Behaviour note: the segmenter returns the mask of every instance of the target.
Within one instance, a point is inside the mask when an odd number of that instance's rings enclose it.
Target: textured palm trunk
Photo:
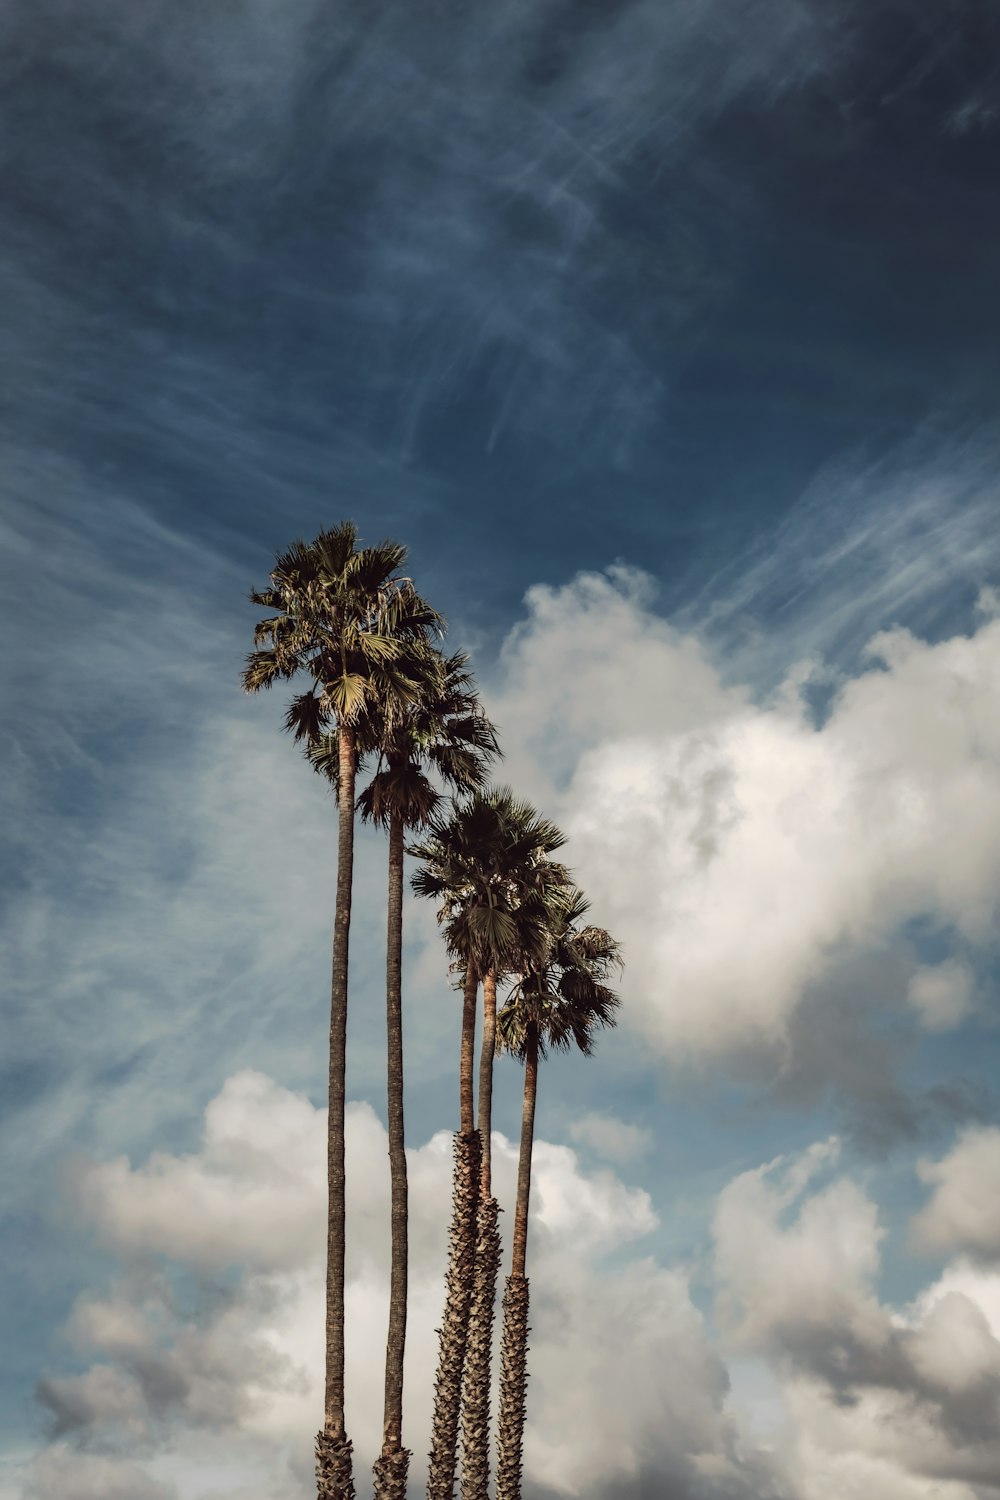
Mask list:
[[[459,1083],[460,1131],[456,1136],[452,1218],[444,1311],[439,1336],[439,1356],[432,1424],[432,1440],[428,1473],[427,1500],[453,1500],[463,1377],[475,1266],[477,1208],[482,1145],[474,1121],[473,1070],[478,975],[472,958],[468,959],[464,984]]]
[[[462,1451],[461,1500],[488,1500],[490,1465],[490,1398],[493,1320],[501,1250],[498,1222],[499,1208],[491,1188],[491,1127],[492,1089],[496,1028],[496,974],[492,970],[483,977],[484,1022],[479,1065],[478,1126],[482,1147],[475,1261],[462,1394]]]
[[[345,1188],[345,1092],[349,937],[353,866],[355,779],[355,735],[350,728],[342,725],[339,736],[338,863],[332,968],[329,1070],[328,1155],[328,1224],[326,1302],[326,1365],[324,1425],[316,1440],[316,1468],[318,1500],[353,1500],[352,1445],[346,1435],[344,1409]]]
[[[404,832],[403,819],[394,809],[390,815],[386,987],[387,1023],[387,1093],[391,1202],[391,1271],[384,1397],[383,1446],[374,1468],[374,1500],[405,1500],[410,1452],[402,1447],[403,1378],[407,1311],[408,1232],[407,1219],[407,1176],[404,1126],[402,1006],[401,991]]]
[[[439,1336],[439,1357],[432,1424],[432,1444],[429,1458],[427,1500],[453,1500],[463,1374],[466,1353],[469,1313],[475,1268],[476,1218],[480,1164],[478,1132],[456,1134],[453,1191],[453,1214],[451,1226],[445,1304]]]
[[[511,1273],[505,1287],[501,1352],[496,1500],[520,1500],[523,1440],[526,1410],[529,1292],[529,1283],[525,1273],[529,1200],[539,1051],[537,1028],[530,1022],[527,1029],[525,1076]]]
[[[498,1442],[496,1488],[496,1500],[520,1500],[521,1492],[523,1436],[526,1414],[525,1398],[527,1379],[529,1284],[527,1277],[512,1275],[506,1281],[503,1303],[503,1323],[498,1421]]]
[[[501,1254],[501,1241],[498,1224],[499,1208],[496,1199],[491,1196],[481,1199],[478,1207],[475,1258],[462,1396],[462,1451],[461,1500],[488,1500],[490,1469],[490,1395],[492,1352],[492,1333],[497,1280]]]

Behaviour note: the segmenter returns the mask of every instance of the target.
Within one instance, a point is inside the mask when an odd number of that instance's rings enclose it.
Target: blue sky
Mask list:
[[[259,587],[277,549],[343,517],[409,543],[413,573],[472,657],[508,755],[503,775],[564,824],[574,868],[627,951],[622,1024],[592,1062],[555,1060],[541,1083],[530,1495],[676,1495],[679,1500],[996,1500],[1000,1470],[1000,1170],[994,1001],[1000,826],[997,197],[1000,23],[988,3],[812,0],[504,0],[487,15],[452,6],[247,0],[216,6],[13,0],[2,14],[3,564],[15,618],[4,657],[4,1236],[8,1257],[0,1492],[4,1500],[247,1500],[308,1493],[315,1379],[316,1236],[334,820],[329,800],[280,732],[280,702],[243,699],[238,683]],[[383,851],[367,834],[358,855],[349,1084],[356,1172],[351,1430],[369,1459],[384,1302],[381,974]],[[430,911],[407,910],[408,1115],[416,1199],[410,1443],[422,1453],[441,1257],[457,1017]],[[519,1077],[498,1074],[497,1128],[516,1136]]]

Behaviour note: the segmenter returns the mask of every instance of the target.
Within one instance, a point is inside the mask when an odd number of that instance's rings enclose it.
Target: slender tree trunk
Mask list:
[[[497,978],[495,970],[490,970],[483,978],[483,1011],[484,1021],[479,1064],[478,1127],[481,1139],[481,1176],[482,1198],[491,1196],[491,1147],[492,1089],[496,1039],[497,989]]]
[[[408,1231],[407,1220],[407,1175],[404,1128],[404,1077],[401,994],[404,827],[401,815],[395,809],[390,813],[386,991],[387,1017],[387,1084],[388,1130],[391,1190],[391,1273],[385,1379],[383,1441],[381,1454],[374,1467],[374,1500],[405,1500],[410,1452],[402,1447],[403,1379],[407,1308]]]
[[[525,1401],[527,1378],[529,1283],[525,1273],[529,1199],[538,1063],[538,1035],[536,1026],[529,1024],[528,1029],[516,1206],[513,1239],[512,1270],[505,1287],[501,1352],[496,1500],[520,1500],[523,1440],[526,1411]]]
[[[537,1026],[529,1021],[527,1028],[525,1071],[515,1216],[514,1224],[511,1275],[522,1279],[525,1275],[526,1254],[535,1110],[537,1088],[539,1045]]]
[[[318,1500],[353,1500],[352,1445],[345,1432],[344,1400],[345,1195],[345,1110],[348,959],[353,863],[355,780],[355,734],[349,726],[341,726],[339,734],[338,863],[332,970],[329,1073],[328,1156],[328,1186],[329,1190],[326,1301],[326,1374],[323,1430],[317,1435],[316,1456]]]
[[[479,1065],[478,1126],[482,1148],[475,1262],[463,1383],[461,1500],[488,1500],[490,1461],[490,1399],[493,1321],[501,1248],[498,1223],[499,1207],[491,1192],[491,1129],[492,1089],[496,1026],[496,974],[492,970],[483,977],[484,1022]]]
[[[439,1356],[432,1424],[432,1441],[428,1473],[427,1500],[453,1500],[463,1375],[468,1335],[469,1314],[475,1268],[476,1228],[480,1167],[480,1139],[474,1125],[473,1068],[478,975],[471,957],[467,964],[464,986],[460,1060],[460,1132],[456,1135],[452,1217],[444,1313],[439,1334]]]
[[[475,1128],[473,1081],[476,1009],[478,990],[478,974],[471,956],[468,961],[463,989],[463,1003],[460,1060],[460,1132],[464,1135],[471,1135]]]

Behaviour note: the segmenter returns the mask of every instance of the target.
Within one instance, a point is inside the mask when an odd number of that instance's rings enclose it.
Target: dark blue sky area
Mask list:
[[[422,578],[484,627],[511,611],[526,584],[624,556],[682,590],[775,523],[830,462],[876,460],[933,423],[960,437],[991,423],[1000,375],[998,136],[1000,14],[990,3],[748,4],[500,4],[487,19],[455,5],[278,3],[104,5],[8,4],[0,21],[4,131],[5,424],[17,482],[42,505],[79,518],[110,489],[240,560],[254,577],[264,554],[344,513],[410,540]],[[66,459],[70,478],[40,486],[32,469],[38,450]]]

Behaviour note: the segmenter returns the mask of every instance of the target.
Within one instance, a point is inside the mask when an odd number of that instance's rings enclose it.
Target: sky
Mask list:
[[[506,755],[501,775],[567,831],[566,859],[625,953],[620,1023],[591,1058],[553,1058],[541,1073],[529,1256],[533,1315],[524,1500],[997,1500],[1000,1495],[1000,1115],[996,994],[1000,873],[1000,295],[999,290],[1000,13],[983,0],[503,0],[486,10],[435,0],[8,1],[0,10],[1,563],[12,624],[5,629],[0,937],[4,983],[0,1496],[5,1500],[295,1500],[308,1496],[321,1399],[326,1037],[336,820],[331,798],[281,731],[281,694],[247,700],[239,686],[260,588],[277,550],[350,516],[365,540],[402,539],[418,586],[449,619],[448,645],[469,651]],[[385,848],[369,831],[359,837],[352,946],[348,1100],[348,1407],[360,1493],[379,1441],[388,1272],[383,1003]],[[411,1292],[404,1435],[422,1493],[457,1103],[458,1006],[432,911],[407,898],[404,1001],[411,1192]],[[497,1067],[495,1173],[511,1221],[521,1075],[510,1061]]]

